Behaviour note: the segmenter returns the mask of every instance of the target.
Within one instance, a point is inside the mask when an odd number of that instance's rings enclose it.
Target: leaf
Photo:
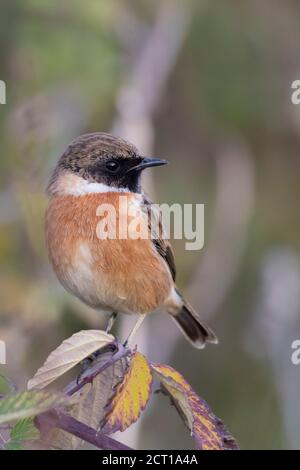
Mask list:
[[[197,449],[204,450],[233,450],[238,449],[237,444],[232,436],[229,434],[221,420],[216,417],[207,403],[197,395],[181,374],[169,366],[158,364],[151,364],[151,368],[161,383],[163,390],[167,392],[182,418],[189,429],[196,442]]]
[[[70,413],[74,418],[96,430],[98,429],[106,411],[106,406],[109,402],[115,393],[115,387],[122,381],[127,368],[127,363],[124,357],[107,368],[101,373],[94,378],[92,384],[88,383],[79,391],[71,396],[78,402],[72,409]],[[69,449],[74,450],[84,444],[82,440],[66,432],[59,430],[54,430],[46,439],[48,444],[53,448],[60,449]],[[96,364],[100,365],[109,361],[114,353],[110,351],[103,354],[94,361],[93,368]]]
[[[50,409],[50,408],[68,403],[70,399],[54,393],[43,391],[36,392],[34,391],[25,391],[13,395],[9,395],[0,400],[0,424],[17,420],[23,418],[35,416]]]
[[[136,421],[146,406],[150,396],[152,383],[152,374],[148,363],[143,355],[136,351],[132,357],[129,368],[121,384],[117,386],[115,394],[111,402],[107,408],[107,413],[102,424],[101,429],[104,433],[108,434],[119,431],[123,431]]]
[[[22,445],[24,441],[31,441],[39,439],[40,435],[39,431],[36,427],[33,422],[33,418],[24,418],[19,420],[12,429],[10,434],[10,438],[9,442],[5,446],[5,450],[19,450],[23,449],[23,445]]]
[[[39,431],[34,424],[33,419],[32,417],[28,417],[22,419],[18,421],[12,429],[10,435],[11,439],[21,441],[38,439],[40,434]]]
[[[0,395],[5,395],[9,393],[13,393],[16,392],[16,387],[10,379],[1,374],[0,375]]]
[[[36,373],[33,378],[29,381],[27,386],[28,390],[37,389],[42,389],[74,367],[84,359],[103,347],[108,344],[113,342],[115,338],[101,330],[83,330],[73,335],[69,338],[63,341],[63,343],[49,355],[44,364]]]
[[[5,445],[4,449],[7,450],[24,450],[22,443],[18,441],[10,441]]]

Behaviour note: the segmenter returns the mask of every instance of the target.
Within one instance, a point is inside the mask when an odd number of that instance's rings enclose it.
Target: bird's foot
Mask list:
[[[107,354],[111,354],[116,352],[115,351],[119,348],[118,347],[116,343],[111,343],[97,350],[89,356],[84,359],[80,362],[80,370],[78,375],[76,379],[77,384],[78,384],[87,370],[93,366],[96,361],[102,361],[101,356],[103,356],[103,360],[104,360]]]

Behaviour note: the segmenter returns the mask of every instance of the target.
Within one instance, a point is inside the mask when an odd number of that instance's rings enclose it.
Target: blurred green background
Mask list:
[[[300,77],[300,3],[295,0],[202,0],[196,1],[154,0],[71,0],[0,0],[0,77],[7,85],[7,104],[0,107],[0,339],[7,343],[7,365],[0,370],[22,388],[51,350],[63,339],[82,328],[103,327],[105,320],[63,291],[50,268],[43,239],[44,191],[51,169],[71,139],[81,133],[112,130],[135,143],[144,152],[167,158],[171,163],[167,170],[153,171],[145,183],[156,202],[205,203],[206,229],[205,248],[198,252],[185,250],[184,241],[174,241],[178,272],[178,283],[204,318],[212,325],[220,340],[219,347],[209,346],[204,352],[194,350],[183,340],[169,320],[155,316],[149,320],[140,337],[140,347],[150,359],[168,363],[179,370],[224,421],[243,449],[300,448],[300,368],[291,363],[291,342],[300,337],[300,260],[299,181],[300,107],[291,104],[291,83]],[[175,411],[164,397],[155,396],[141,422],[123,437],[132,445],[141,448],[182,449],[193,448],[193,443]],[[118,328],[121,337],[128,328],[126,323]]]

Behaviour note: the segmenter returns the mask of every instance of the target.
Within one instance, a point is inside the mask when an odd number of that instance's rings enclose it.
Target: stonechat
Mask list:
[[[173,318],[189,341],[197,348],[203,348],[207,342],[217,344],[217,339],[213,332],[201,321],[198,315],[178,291],[175,282],[176,272],[173,252],[169,240],[162,236],[161,217],[156,218],[158,236],[141,237],[131,236],[130,230],[124,238],[116,229],[116,237],[99,237],[97,226],[99,222],[99,207],[113,207],[117,219],[111,222],[113,227],[117,228],[121,217],[119,202],[121,197],[127,201],[129,206],[137,208],[141,218],[149,217],[151,202],[141,189],[141,173],[147,168],[166,164],[166,160],[144,157],[133,145],[122,139],[105,133],[93,133],[80,136],[72,141],[59,160],[51,177],[47,190],[49,201],[46,216],[46,241],[50,259],[58,279],[65,288],[88,305],[96,309],[110,313],[109,330],[117,314],[137,314],[139,319],[135,329],[148,314],[155,311],[166,312]],[[153,235],[153,228],[149,222],[149,234]]]

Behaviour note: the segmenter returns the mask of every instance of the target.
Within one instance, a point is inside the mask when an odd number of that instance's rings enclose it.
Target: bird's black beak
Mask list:
[[[140,163],[133,167],[128,170],[127,173],[136,172],[138,172],[150,167],[161,166],[168,164],[168,161],[166,160],[155,158],[143,157]]]

